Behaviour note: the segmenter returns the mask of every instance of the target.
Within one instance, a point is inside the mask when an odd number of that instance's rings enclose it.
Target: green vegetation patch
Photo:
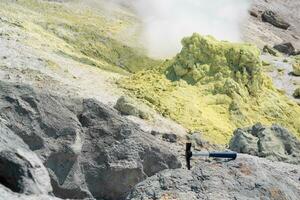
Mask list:
[[[164,65],[151,70],[145,70],[122,80],[119,83],[121,87],[126,89],[131,94],[147,103],[163,115],[172,119],[183,125],[191,131],[199,131],[203,133],[206,138],[215,143],[224,144],[228,142],[234,130],[239,127],[249,126],[257,122],[267,124],[277,123],[288,128],[297,135],[300,136],[300,107],[275,89],[274,89],[270,79],[264,76],[261,70],[262,66],[259,58],[260,52],[255,46],[247,44],[238,44],[215,40],[214,37],[195,34],[191,37],[184,38],[182,42],[183,47],[181,52],[171,61],[167,61]]]

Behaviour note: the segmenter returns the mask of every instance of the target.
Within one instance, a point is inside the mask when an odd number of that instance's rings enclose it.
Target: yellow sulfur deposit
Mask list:
[[[255,46],[248,44],[241,44],[231,43],[224,41],[218,41],[210,36],[202,36],[198,34],[182,39],[183,49],[173,60],[167,62],[162,66],[150,70],[142,71],[120,81],[120,86],[126,89],[130,93],[154,108],[163,115],[171,118],[186,127],[191,131],[200,131],[208,139],[213,142],[221,144],[227,143],[235,128],[251,125],[257,122],[265,124],[277,123],[286,127],[300,137],[300,107],[275,89],[273,87],[270,79],[265,76],[261,71],[261,62],[259,58],[260,52]]]

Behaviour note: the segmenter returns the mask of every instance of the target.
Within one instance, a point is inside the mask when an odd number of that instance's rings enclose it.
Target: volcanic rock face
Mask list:
[[[25,85],[17,85],[0,82],[0,117],[9,129],[12,138],[22,138],[29,147],[28,151],[37,158],[36,153],[48,170],[51,178],[51,182],[55,196],[63,198],[82,199],[86,198],[109,199],[119,199],[125,196],[134,185],[161,170],[180,167],[181,165],[177,158],[153,136],[142,131],[135,125],[123,118],[115,111],[92,99],[84,100],[55,96],[46,92],[42,93]],[[0,177],[4,177],[3,185],[16,192],[35,193],[38,187],[33,184],[27,184],[33,182],[30,178],[35,178],[36,165],[30,164],[26,156],[20,153],[1,150],[0,155],[0,163],[5,162],[7,166],[13,166],[18,170],[18,174],[4,167],[0,167]],[[47,190],[51,191],[50,181],[45,181],[48,185]],[[11,178],[16,175],[18,179],[18,184]],[[12,146],[21,146],[14,143]],[[43,178],[43,176],[37,175],[37,177]],[[5,140],[1,140],[2,144]]]
[[[9,129],[6,126],[4,121],[0,119],[0,199],[7,199],[11,200],[18,199],[57,199],[47,195],[52,192],[52,187],[50,183],[50,178],[47,170],[44,166],[42,162],[35,153],[33,153],[23,141]]]
[[[172,199],[189,200],[206,199],[211,200],[220,199],[224,200],[241,199],[261,199],[268,200],[283,199],[298,200],[300,193],[300,181],[298,180],[300,176],[300,167],[295,165],[290,165],[285,163],[273,162],[263,159],[247,155],[240,154],[237,160],[228,162],[214,161],[209,162],[202,160],[198,164],[193,163],[195,167],[190,171],[184,169],[166,170],[153,176],[138,184],[127,198],[127,200],[156,199]]]
[[[299,147],[300,145],[300,141],[287,130],[281,127],[276,125],[272,125],[271,127],[265,127],[260,124],[257,124],[252,127],[247,128],[243,129],[237,129],[234,133],[234,135],[230,142],[229,148],[234,151],[241,153],[245,153],[262,157],[275,161],[282,161],[294,164],[300,164],[300,151]]]

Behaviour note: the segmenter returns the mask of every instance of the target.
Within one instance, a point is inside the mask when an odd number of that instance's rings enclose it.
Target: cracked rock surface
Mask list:
[[[45,91],[41,92],[26,85],[7,83],[0,81],[0,117],[14,137],[20,137],[26,143],[28,151],[40,158],[49,172],[54,195],[61,198],[80,199],[92,198],[103,199],[119,199],[125,196],[135,184],[164,169],[181,167],[181,163],[173,153],[157,139],[149,133],[144,132],[136,125],[119,115],[116,111],[93,99],[73,99],[66,97],[55,96]],[[16,177],[21,184],[23,183],[22,176],[30,177],[28,162],[21,158],[17,154],[1,151],[0,156],[0,162],[4,160],[11,165],[20,165],[21,174]],[[13,190],[18,191],[22,190],[17,186]],[[30,191],[34,189],[25,188]],[[12,146],[19,146],[13,143]]]
[[[249,200],[254,199],[274,200],[285,199],[295,200],[299,199],[300,191],[300,167],[296,165],[290,165],[285,163],[273,162],[253,156],[239,154],[238,160],[226,162],[217,160],[208,162],[204,160],[200,160],[197,164],[193,162],[194,168],[190,171],[184,169],[166,170],[145,180],[137,185],[127,198],[127,200],[154,199],[172,199],[189,200],[206,199],[211,200],[220,199],[224,200],[241,199]]]

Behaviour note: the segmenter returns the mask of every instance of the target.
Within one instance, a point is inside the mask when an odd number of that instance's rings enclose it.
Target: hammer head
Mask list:
[[[191,162],[192,153],[191,149],[192,145],[191,143],[186,143],[186,151],[185,152],[186,164],[189,171],[191,169],[190,160]]]

